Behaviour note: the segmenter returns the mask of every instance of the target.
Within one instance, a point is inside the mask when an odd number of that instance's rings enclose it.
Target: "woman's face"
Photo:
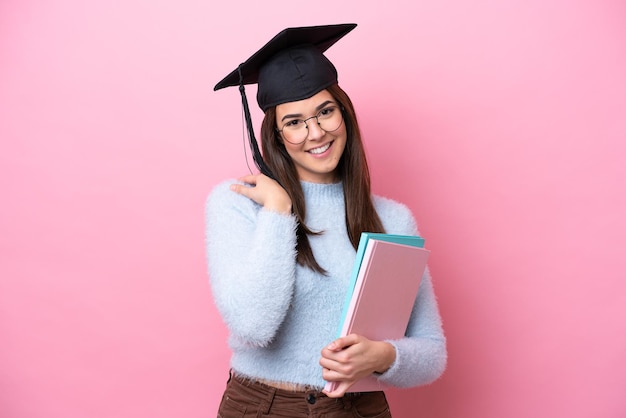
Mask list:
[[[338,128],[331,131],[324,131],[317,122],[314,116],[320,115],[319,119],[323,127],[327,124],[324,120],[330,112],[341,112],[339,104],[328,91],[323,90],[310,98],[298,101],[281,104],[276,107],[276,126],[283,131],[280,135],[286,149],[293,161],[300,180],[317,183],[332,183],[338,181],[336,170],[346,145],[347,135],[345,124],[343,120]],[[293,137],[282,128],[287,124],[294,124],[303,123],[304,119],[306,126],[302,126],[303,142],[296,145],[284,139]]]

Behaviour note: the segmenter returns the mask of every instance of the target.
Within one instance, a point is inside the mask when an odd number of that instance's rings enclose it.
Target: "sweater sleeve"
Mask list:
[[[266,346],[272,341],[284,319],[292,299],[295,279],[296,257],[296,218],[266,210],[251,200],[229,190],[230,181],[217,186],[208,197],[205,208],[206,234],[206,252],[212,293],[217,307],[232,336],[244,343],[256,346]]]
[[[444,333],[430,273],[427,268],[422,278],[405,337],[397,340],[388,341],[396,348],[396,360],[388,370],[378,377],[381,381],[396,387],[410,387],[428,384],[440,377],[444,371],[447,363],[446,339]],[[379,201],[379,213],[388,215],[383,217],[386,232],[404,234],[419,235],[416,223],[409,209],[395,201]]]

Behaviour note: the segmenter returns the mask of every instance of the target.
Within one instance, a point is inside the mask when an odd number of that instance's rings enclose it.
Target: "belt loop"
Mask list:
[[[343,403],[345,411],[346,410],[350,410],[352,406],[351,398],[347,392],[341,399]]]
[[[267,397],[266,398],[259,407],[259,412],[261,412],[266,415],[269,414],[276,392],[277,388],[268,387],[269,389],[267,392]]]

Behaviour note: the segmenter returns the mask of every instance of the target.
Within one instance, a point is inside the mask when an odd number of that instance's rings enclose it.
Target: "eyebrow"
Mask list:
[[[336,104],[337,103],[331,100],[327,100],[315,108],[316,112],[318,112],[330,104]],[[300,114],[287,114],[281,118],[281,122],[287,119],[302,117],[304,115]]]

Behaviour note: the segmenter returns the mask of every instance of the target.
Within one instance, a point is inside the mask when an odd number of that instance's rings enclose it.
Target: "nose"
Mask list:
[[[306,125],[307,129],[307,139],[314,140],[318,139],[324,136],[325,132],[320,126],[318,121],[317,116],[312,116],[304,121]]]

